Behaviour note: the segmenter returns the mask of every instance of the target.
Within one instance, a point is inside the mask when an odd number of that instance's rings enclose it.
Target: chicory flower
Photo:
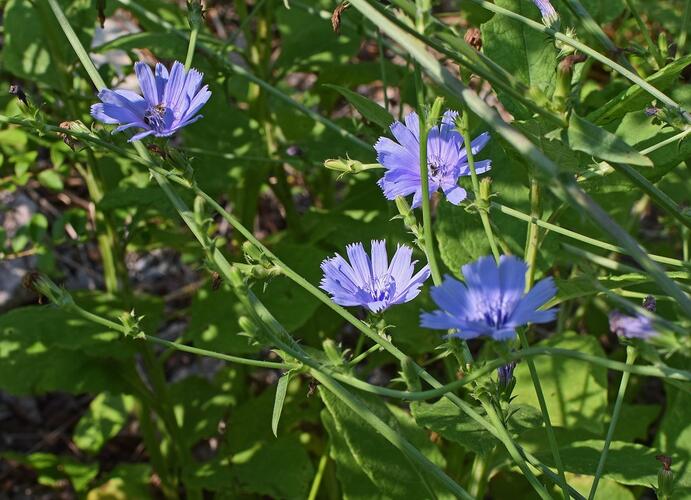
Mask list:
[[[395,121],[390,128],[396,141],[381,136],[374,147],[377,152],[377,160],[387,171],[378,183],[387,199],[392,200],[399,196],[407,196],[413,194],[412,208],[418,208],[422,202],[422,185],[420,171],[419,117],[414,111],[405,117],[405,124]],[[466,198],[467,192],[457,184],[459,177],[471,175],[461,134],[456,130],[454,121],[458,113],[451,111],[446,111],[439,125],[432,128],[429,132],[427,142],[427,154],[429,185],[429,196],[439,190],[443,191],[448,201],[457,205]],[[491,137],[485,132],[471,142],[473,156],[477,154],[487,143]],[[491,168],[491,160],[475,161],[475,169],[478,174],[483,173]]]
[[[431,296],[440,309],[430,313],[422,313],[421,318],[421,326],[433,329],[457,331],[451,335],[466,339],[486,336],[498,340],[507,340],[515,338],[517,328],[528,323],[546,323],[555,319],[556,309],[537,310],[556,295],[556,287],[551,277],[539,281],[528,293],[524,292],[527,265],[521,260],[512,256],[502,256],[498,266],[492,256],[486,256],[462,267],[465,284],[447,275],[444,282],[431,290]]]
[[[155,74],[146,63],[140,62],[135,63],[135,70],[143,96],[131,91],[120,89],[115,90],[104,89],[99,92],[98,97],[103,102],[92,105],[90,114],[96,119],[107,124],[118,124],[115,133],[134,127],[143,130],[131,137],[130,142],[140,140],[150,135],[158,137],[166,137],[203,117],[198,112],[211,96],[207,85],[202,86],[203,74],[195,69],[185,70],[183,64],[176,60],[170,72],[160,62],[156,65]]]
[[[371,260],[365,251],[362,243],[353,243],[346,247],[349,263],[339,254],[324,260],[321,265],[324,274],[320,286],[331,295],[335,303],[344,306],[363,306],[376,313],[383,311],[392,305],[404,303],[414,299],[420,292],[421,286],[431,273],[427,264],[413,276],[416,261],[411,262],[412,248],[400,244],[389,265],[385,241],[371,241]]]

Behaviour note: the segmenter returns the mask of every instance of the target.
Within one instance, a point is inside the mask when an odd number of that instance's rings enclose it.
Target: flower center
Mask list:
[[[158,104],[148,108],[144,115],[144,122],[151,127],[156,130],[162,130],[165,126],[165,121],[166,107],[162,104]]]
[[[428,156],[428,173],[430,180],[439,183],[442,179],[448,175],[448,165],[440,158],[436,156]]]
[[[367,291],[374,301],[385,301],[389,300],[395,286],[394,281],[388,276],[384,275],[384,276],[373,278]]]
[[[503,326],[506,321],[508,315],[504,311],[505,308],[501,306],[503,305],[501,301],[486,304],[486,307],[483,316],[487,324],[495,327],[499,327]]]

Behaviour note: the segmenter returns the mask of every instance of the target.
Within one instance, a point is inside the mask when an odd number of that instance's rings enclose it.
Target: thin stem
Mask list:
[[[484,494],[490,470],[490,463],[493,453],[486,456],[478,453],[473,460],[469,482],[468,491],[474,498],[479,499],[484,498]]]
[[[481,199],[480,186],[476,171],[469,128],[469,110],[465,109],[462,117],[460,131],[463,137],[465,150],[468,164],[471,175],[471,180],[475,197],[475,202],[477,206],[485,233],[493,255],[498,263],[500,259],[500,253],[494,237],[488,214],[488,207],[484,206],[486,200]]]
[[[528,266],[526,274],[525,287],[526,292],[532,288],[534,282],[539,243],[540,241],[539,226],[531,221],[535,220],[541,220],[542,212],[540,197],[540,187],[537,178],[531,174],[530,179],[530,193],[531,215],[531,220],[528,227],[526,242],[527,248],[525,254],[525,260]]]
[[[683,15],[681,27],[681,32],[678,39],[678,56],[676,57],[681,57],[684,53],[686,43],[687,39],[689,26],[691,17],[691,0],[686,0],[685,3],[684,13]]]
[[[365,351],[361,353],[351,360],[349,361],[348,366],[355,366],[360,363],[370,355],[379,351],[382,350],[381,345],[375,344],[369,348]],[[364,336],[360,336],[359,338],[364,339]]]
[[[623,372],[621,380],[616,398],[612,416],[607,433],[603,450],[600,456],[593,483],[589,495],[588,500],[593,500],[595,496],[596,490],[606,462],[609,449],[621,411],[626,390],[630,376],[630,372]],[[633,346],[627,346],[627,350],[626,365],[633,365],[637,356],[637,349]]]
[[[287,370],[298,368],[299,365],[292,363],[283,363],[273,362],[243,358],[194,347],[170,341],[153,336],[141,332],[139,337],[148,342],[158,344],[179,351],[221,360],[233,363],[271,369]],[[70,306],[70,310],[87,320],[101,325],[111,330],[125,334],[129,331],[124,325],[116,323],[107,319],[92,313],[75,304]]]
[[[481,399],[482,405],[485,410],[490,421],[498,432],[498,438],[502,441],[513,460],[517,463],[523,474],[533,487],[533,488],[543,500],[547,500],[552,498],[542,484],[537,478],[526,462],[523,460],[513,440],[504,426],[503,422],[497,413],[492,403],[485,398]]]
[[[308,500],[316,500],[321,484],[322,480],[329,458],[328,448],[324,450],[324,451],[320,459],[317,470],[314,477],[308,496]]]
[[[419,129],[419,161],[421,184],[422,212],[423,216],[423,228],[425,252],[430,266],[432,278],[435,285],[441,285],[442,279],[436,259],[434,248],[433,234],[431,216],[428,164],[427,152],[428,132],[428,125],[425,118],[425,108],[424,89],[419,67],[416,65],[415,71],[418,109]]]
[[[539,374],[531,357],[526,359],[533,384],[538,400],[542,416],[544,420],[551,452],[555,462],[565,500],[569,500],[569,495],[563,465],[560,454],[559,449],[546,402],[539,378]],[[529,344],[526,336],[523,330],[519,328],[518,334],[523,350],[529,349]]]
[[[625,0],[628,9],[636,21],[650,51],[656,61],[657,69],[664,67],[665,63],[664,59],[657,45],[652,40],[647,26],[640,16],[632,0]]]
[[[575,13],[577,18],[587,31],[589,31],[600,43],[605,50],[611,54],[617,56],[619,61],[628,69],[635,73],[635,70],[626,58],[623,52],[613,43],[600,26],[579,0],[565,0],[571,11]]]
[[[686,129],[673,136],[645,149],[640,151],[640,154],[645,156],[668,145],[684,138],[691,133],[691,127],[687,127]]]
[[[187,52],[184,67],[187,72],[191,67],[194,56],[197,39],[198,33],[198,29],[199,28],[195,27],[191,29]]]
[[[626,250],[621,247],[601,241],[551,223],[542,220],[523,213],[519,211],[495,202],[491,202],[491,207],[498,210],[503,213],[515,218],[546,229],[593,246],[615,252],[625,254]],[[654,261],[678,267],[685,267],[682,260],[652,254],[648,254],[649,258]]]
[[[379,55],[380,69],[382,81],[382,86],[384,98],[385,109],[389,112],[390,104],[388,94],[388,85],[386,69],[386,65],[385,50],[382,36],[381,31],[377,29],[377,42],[379,51]]]

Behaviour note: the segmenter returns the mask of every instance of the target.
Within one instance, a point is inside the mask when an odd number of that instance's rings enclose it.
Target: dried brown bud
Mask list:
[[[59,132],[58,135],[69,148],[74,151],[79,147],[81,147],[81,143],[73,137],[63,132]],[[71,129],[72,122],[68,121],[64,121],[59,124],[60,129]]]
[[[106,0],[98,0],[97,5],[98,13],[98,17],[101,28],[104,28],[105,21],[106,19],[105,11],[106,5]]]
[[[587,58],[585,54],[572,54],[565,57],[559,64],[559,71],[562,71],[564,73],[571,73],[575,64],[579,63],[584,62]]]
[[[215,271],[211,273],[212,283],[212,290],[215,291],[219,289],[223,281],[222,277],[221,276],[218,272]]]
[[[480,29],[474,27],[470,27],[466,32],[464,38],[465,42],[467,43],[477,50],[481,50],[482,46],[482,42],[481,33]]]
[[[337,6],[333,12],[331,19],[333,31],[337,34],[340,34],[341,20],[341,15],[350,5],[346,0]]]
[[[148,150],[158,155],[162,158],[165,159],[167,156],[166,152],[159,146],[155,144],[150,144],[146,146]]]
[[[658,461],[662,463],[664,470],[668,471],[671,469],[672,461],[671,457],[664,455],[660,454],[655,457]]]

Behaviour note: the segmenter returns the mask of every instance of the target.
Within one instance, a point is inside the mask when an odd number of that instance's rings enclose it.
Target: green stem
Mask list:
[[[539,242],[540,241],[539,228],[537,224],[531,222],[528,226],[528,232],[526,240],[527,248],[525,255],[525,260],[528,266],[525,287],[526,292],[532,288],[535,276]],[[541,220],[542,212],[540,197],[540,187],[537,178],[531,174],[530,179],[530,193],[531,215],[531,220]]]
[[[691,127],[687,127],[686,129],[673,136],[645,149],[640,151],[640,154],[645,156],[666,146],[677,141],[681,141],[684,138],[691,133]],[[687,4],[691,3],[691,0]]]
[[[598,484],[606,463],[608,452],[621,411],[626,390],[630,376],[630,372],[623,372],[621,380],[616,398],[612,416],[606,436],[603,450],[600,456],[593,483],[589,495],[588,500],[594,499]],[[627,346],[627,350],[626,365],[633,365],[637,356],[637,349],[633,346]]]
[[[370,355],[379,351],[382,350],[381,345],[375,344],[369,348],[365,351],[361,353],[347,363],[349,366],[353,367],[360,363]],[[365,339],[361,335],[360,338]]]
[[[599,24],[592,16],[579,0],[565,0],[571,11],[576,14],[577,18],[587,31],[591,33],[608,53],[612,55],[616,55],[620,63],[635,74],[635,70],[626,58],[624,54],[610,39],[602,29]]]
[[[565,500],[569,500],[569,494],[562,461],[560,455],[559,448],[554,431],[546,402],[539,378],[539,375],[532,358],[526,358],[535,392],[537,396],[542,416],[544,420],[551,452],[555,462]],[[522,347],[525,350],[530,347],[526,336],[522,329],[518,329],[518,334]]]
[[[416,64],[416,71],[415,69],[419,125],[419,163],[421,183],[424,244],[428,262],[430,266],[432,278],[435,285],[441,285],[442,279],[436,259],[434,248],[433,234],[431,216],[428,164],[427,151],[427,146],[429,129],[425,116],[425,106],[424,89],[419,67]]]
[[[142,332],[138,338],[179,351],[244,365],[270,369],[287,370],[298,368],[299,365],[292,363],[281,363],[250,359],[229,355],[165,340]],[[127,334],[128,330],[125,326],[112,321],[92,313],[75,304],[70,306],[70,310],[87,320],[100,325],[104,326],[109,329],[123,334]]]
[[[384,99],[385,109],[389,112],[390,105],[388,95],[388,85],[386,69],[386,64],[385,51],[384,47],[383,38],[380,30],[377,30],[377,41],[379,52],[380,72],[381,72],[383,95],[384,93]]]
[[[491,207],[496,209],[503,213],[515,218],[549,230],[587,244],[607,250],[620,253],[625,254],[626,250],[621,247],[604,242],[581,234],[523,213],[519,211],[495,202],[491,202]],[[654,261],[678,267],[685,267],[682,260],[652,254],[648,254],[649,258]]]
[[[657,69],[660,69],[664,67],[665,63],[664,59],[656,43],[654,43],[650,36],[648,28],[640,16],[632,0],[625,0],[628,9],[636,21],[650,51],[656,61]]]
[[[497,413],[493,404],[485,397],[481,399],[482,405],[485,410],[490,422],[498,432],[498,437],[504,445],[512,458],[520,468],[525,478],[529,481],[533,488],[543,500],[551,500],[551,497],[543,485],[538,479],[520,454],[512,438],[506,429],[502,420]]]
[[[685,5],[684,12],[682,20],[681,29],[677,45],[678,45],[678,56],[676,57],[681,57],[684,53],[688,34],[688,30],[690,22],[691,16],[691,0],[686,0]]]
[[[473,498],[480,499],[484,498],[484,494],[487,484],[488,478],[490,471],[490,462],[493,452],[486,456],[481,454],[476,455],[473,461],[470,476],[468,491]]]
[[[309,492],[307,500],[316,500],[318,495],[322,480],[329,458],[329,453],[327,448],[322,455],[319,462],[318,467]]]
[[[461,124],[460,131],[463,137],[466,155],[471,176],[471,180],[475,197],[475,201],[477,205],[484,230],[493,255],[498,263],[500,259],[500,253],[494,237],[489,218],[488,210],[489,206],[484,206],[487,200],[484,200],[481,195],[480,186],[475,167],[474,156],[472,149],[472,141],[470,136],[469,117],[469,110],[464,108]]]
[[[198,33],[198,28],[191,28],[187,52],[184,67],[187,72],[191,67],[194,56],[197,41]]]

